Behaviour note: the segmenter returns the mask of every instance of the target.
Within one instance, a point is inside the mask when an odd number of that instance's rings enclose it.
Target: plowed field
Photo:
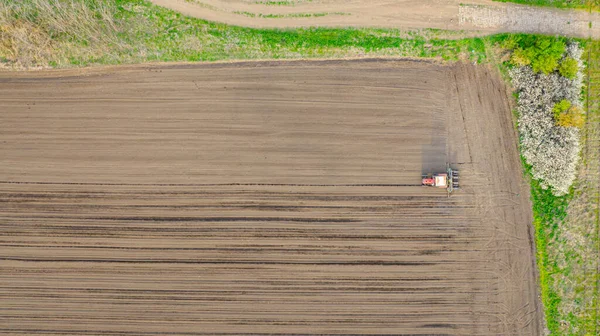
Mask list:
[[[445,66],[425,62],[368,60],[159,66],[96,70],[0,74],[0,334],[121,335],[389,334],[400,335],[540,335],[542,311],[538,305],[527,187],[523,181],[510,112],[502,80],[484,67],[468,65]],[[461,171],[462,189],[448,198],[445,191],[419,187],[421,173],[442,169],[448,161]]]

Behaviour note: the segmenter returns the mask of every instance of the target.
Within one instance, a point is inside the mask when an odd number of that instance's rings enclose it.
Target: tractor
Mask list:
[[[459,188],[459,174],[458,170],[452,170],[448,164],[447,166],[446,172],[442,173],[424,174],[422,177],[422,186],[426,186],[447,189],[448,193],[450,193],[455,190]]]

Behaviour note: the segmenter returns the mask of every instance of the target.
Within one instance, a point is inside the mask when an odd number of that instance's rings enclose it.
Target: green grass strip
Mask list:
[[[469,59],[480,62],[485,60],[485,46],[480,38],[457,40],[428,39],[418,36],[407,38],[400,31],[391,29],[340,29],[318,28],[280,29],[256,29],[226,25],[183,16],[175,12],[155,6],[141,0],[117,1],[119,5],[118,19],[129,22],[135,22],[145,18],[149,19],[150,29],[134,29],[123,36],[132,45],[140,44],[146,50],[145,61],[209,61],[235,59],[266,59],[333,57],[359,55],[363,54],[420,57],[437,57],[447,60],[457,60],[462,53]],[[198,48],[188,47],[184,44],[195,41],[200,41]],[[107,63],[112,61],[100,58],[89,62]],[[131,10],[132,7],[143,8],[142,12]],[[133,51],[132,57],[140,57]]]
[[[560,314],[558,308],[561,301],[560,296],[555,289],[554,281],[552,275],[561,271],[554,261],[549,258],[548,254],[548,250],[554,247],[550,243],[555,236],[558,226],[566,216],[566,211],[570,195],[558,197],[552,194],[549,189],[543,189],[537,180],[531,179],[531,196],[533,207],[534,225],[536,242],[537,258],[537,262],[539,271],[541,296],[545,314],[547,327],[551,335],[561,335],[559,318]],[[529,169],[523,159],[527,174],[530,177]]]
[[[595,0],[492,0],[498,2],[513,3],[536,6],[546,7],[550,7],[568,9],[599,9],[599,3]]]

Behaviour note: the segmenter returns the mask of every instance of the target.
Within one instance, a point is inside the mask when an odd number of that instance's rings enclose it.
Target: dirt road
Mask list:
[[[515,32],[553,34],[585,38],[590,37],[600,38],[600,13],[591,13],[581,10],[563,10],[495,2],[487,0],[472,0],[467,2],[455,0],[324,0],[304,1],[300,0],[280,1],[228,0],[150,0],[155,4],[175,10],[194,17],[241,26],[280,28],[317,26],[338,27],[383,27],[409,29],[430,28],[473,31],[481,35],[499,32]],[[286,3],[290,5],[274,5],[273,3]]]
[[[521,178],[516,142],[503,82],[485,68],[468,65],[443,66],[425,62],[368,61],[354,62],[337,61],[182,65],[131,69],[127,71],[96,70],[86,76],[74,76],[74,71],[0,74],[0,249],[0,334],[202,335],[311,334],[477,335],[541,335],[542,312],[538,305],[527,188]],[[418,187],[421,171],[443,168],[448,159],[461,170],[463,189],[448,199],[445,191]]]

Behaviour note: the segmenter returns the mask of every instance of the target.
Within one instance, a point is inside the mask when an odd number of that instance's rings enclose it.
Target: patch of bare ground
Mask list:
[[[505,87],[497,74],[485,67],[465,64],[441,65],[426,62],[369,60],[156,66],[141,70],[97,72],[82,77],[63,72],[0,74],[0,224],[3,234],[0,238],[0,332],[7,334],[169,334],[173,335],[236,334],[540,335],[543,315],[538,303],[527,184],[523,180]],[[442,169],[448,160],[461,170],[462,189],[448,198],[445,191],[419,187],[421,172]]]
[[[309,27],[315,26],[330,27],[381,27],[411,29],[431,28],[464,31],[466,36],[475,34],[482,35],[499,32],[512,32],[554,34],[584,38],[591,37],[600,38],[600,14],[587,12],[582,10],[567,10],[503,3],[486,0],[474,0],[467,2],[456,0],[400,0],[396,1],[380,0],[355,0],[275,1],[213,0],[149,0],[155,4],[175,10],[187,15],[218,22],[251,27],[270,28]]]

